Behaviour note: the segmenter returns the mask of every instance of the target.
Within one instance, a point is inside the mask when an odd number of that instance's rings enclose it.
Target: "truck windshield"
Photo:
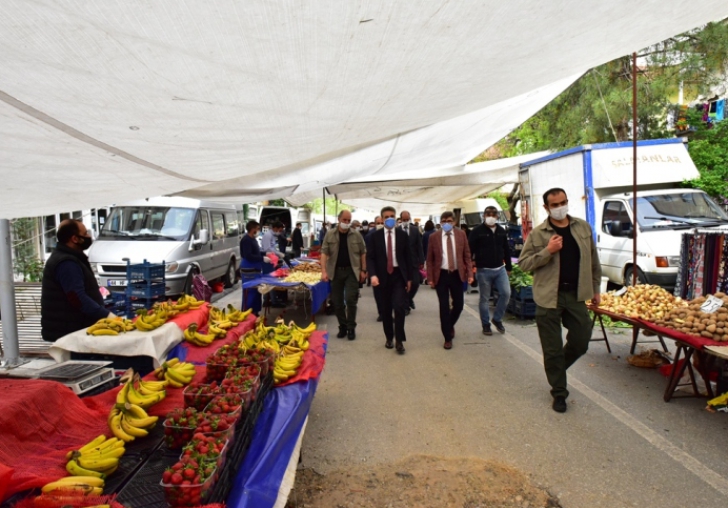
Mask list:
[[[195,209],[166,207],[129,206],[113,208],[100,234],[100,238],[108,240],[126,240],[157,241],[161,240],[184,241],[188,239],[195,213]]]
[[[662,228],[704,226],[728,223],[728,215],[704,193],[700,192],[680,193],[638,197],[637,212],[640,226],[644,228]]]

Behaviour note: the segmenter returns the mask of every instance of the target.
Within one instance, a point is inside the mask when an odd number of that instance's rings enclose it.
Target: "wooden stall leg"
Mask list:
[[[611,348],[609,343],[608,338],[603,322],[601,314],[594,312],[594,316],[592,322],[592,329],[593,329],[598,318],[600,324],[603,335],[603,338],[591,338],[589,342],[598,342],[605,341],[608,352],[611,353]]]
[[[715,362],[715,357],[712,355],[707,355],[703,352],[696,349],[695,354],[698,366],[698,370],[705,384],[708,397],[710,399],[715,397],[711,386],[709,374],[713,367]]]
[[[683,353],[684,349],[682,345],[678,344],[670,376],[668,380],[668,384],[665,392],[663,398],[665,402],[669,402],[671,399],[677,386],[679,381],[683,374],[685,369],[685,365],[678,369],[678,365],[680,360],[681,354]]]
[[[657,336],[658,336],[659,341],[661,344],[664,352],[669,352],[669,351],[664,340],[662,336],[658,334]]]
[[[635,353],[637,343],[639,334],[639,327],[633,325],[633,329],[632,334],[633,335],[631,348],[630,350],[630,354],[634,355]]]

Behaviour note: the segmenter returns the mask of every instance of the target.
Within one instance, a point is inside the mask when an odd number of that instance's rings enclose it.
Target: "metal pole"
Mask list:
[[[323,221],[322,228],[326,221],[326,200],[325,202],[326,196],[326,188],[322,189],[323,212]]]
[[[632,285],[637,286],[637,241],[638,231],[637,198],[637,138],[638,134],[637,125],[637,55],[635,51],[632,56],[632,109],[633,117],[632,121],[633,155],[633,215],[634,219],[633,238],[633,264]]]
[[[12,252],[9,219],[0,219],[0,309],[2,325],[4,352],[2,366],[6,368],[19,365],[19,347],[13,272],[12,265]]]

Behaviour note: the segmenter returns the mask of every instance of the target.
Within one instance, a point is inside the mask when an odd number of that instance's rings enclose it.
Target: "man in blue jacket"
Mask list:
[[[41,333],[43,340],[53,342],[66,335],[88,327],[111,314],[104,306],[96,277],[84,252],[90,247],[93,241],[85,225],[77,220],[68,219],[61,222],[57,230],[58,245],[46,263],[43,272],[41,302]]]

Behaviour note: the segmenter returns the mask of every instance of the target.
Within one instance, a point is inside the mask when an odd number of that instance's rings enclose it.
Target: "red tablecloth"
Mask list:
[[[727,345],[723,342],[719,342],[699,336],[691,335],[669,328],[662,327],[648,321],[639,319],[640,326],[662,336],[662,337],[683,342],[696,349],[701,350],[706,346],[716,346]]]
[[[328,339],[328,333],[321,331],[315,331],[309,338],[309,348],[304,354],[302,363],[295,376],[276,386],[284,386],[301,381],[305,381],[311,379],[317,379],[320,375],[323,369],[325,362],[325,352]]]

